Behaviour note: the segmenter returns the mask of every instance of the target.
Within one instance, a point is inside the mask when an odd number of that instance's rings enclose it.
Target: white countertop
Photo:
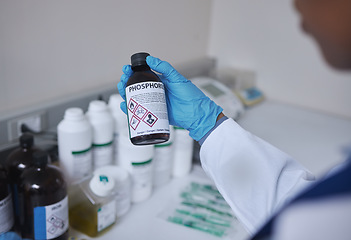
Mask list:
[[[305,109],[271,101],[265,101],[248,109],[238,121],[239,124],[247,130],[269,142],[289,154],[304,165],[312,172],[318,176],[321,175],[333,166],[345,159],[346,155],[342,148],[351,147],[351,120],[312,111]],[[164,210],[172,199],[188,184],[192,181],[209,181],[199,166],[196,166],[189,176],[182,178],[174,179],[167,185],[154,190],[154,192],[150,198],[144,202],[136,204],[132,204],[131,208],[127,214],[118,220],[111,230],[96,239],[106,240],[113,239],[133,240],[140,239],[151,239],[155,240],[162,239],[173,240],[186,239],[217,240],[221,238],[194,229],[168,222],[159,216],[160,212]],[[247,239],[247,233],[238,222],[234,236],[230,239],[238,240]],[[79,239],[91,239],[71,229],[70,236],[75,236]]]
[[[258,136],[287,153],[302,164],[314,174],[318,177],[322,175],[332,167],[337,164],[345,160],[351,149],[351,119],[344,118],[290,105],[272,101],[265,101],[253,107],[244,113],[238,122],[245,129]]]
[[[193,181],[201,183],[212,183],[205,175],[201,167],[195,164],[191,173],[187,176],[180,178],[174,178],[166,185],[159,188],[155,189],[151,197],[144,202],[133,204],[128,212],[116,222],[114,226],[109,231],[98,237],[94,238],[90,238],[70,228],[70,236],[74,236],[81,240],[86,239],[109,240],[121,239],[126,240],[148,239],[152,240],[163,239],[171,240],[188,239],[210,240],[229,239],[225,237],[221,238],[204,232],[173,223],[167,221],[160,216],[160,213],[171,206],[172,202],[177,196],[189,183]],[[240,240],[247,239],[247,234],[239,222],[237,222],[233,233],[230,239]]]

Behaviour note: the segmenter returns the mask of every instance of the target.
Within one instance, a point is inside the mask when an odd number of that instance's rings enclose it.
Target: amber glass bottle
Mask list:
[[[4,168],[0,164],[0,235],[11,230],[13,230],[14,223],[13,204],[12,206],[11,191],[8,182],[7,174]]]
[[[68,209],[67,186],[62,174],[60,170],[56,166],[48,165],[48,157],[46,152],[38,151],[33,154],[33,166],[25,170],[21,176],[18,192],[19,192],[20,214],[21,218],[22,238],[37,239],[47,239],[64,240],[68,239]]]
[[[34,136],[28,133],[23,133],[19,140],[20,146],[12,152],[11,152],[6,161],[4,166],[7,171],[8,175],[8,179],[11,187],[15,217],[15,228],[16,232],[20,233],[19,214],[18,192],[18,188],[20,177],[24,170],[25,170],[31,166],[33,162],[33,153],[40,150],[34,146]]]
[[[137,53],[131,56],[131,65],[133,72],[126,85],[126,97],[128,113],[128,118],[129,130],[131,142],[135,145],[141,145],[156,144],[164,142],[168,140],[170,135],[168,116],[164,85],[157,75],[149,67],[146,62],[146,57],[150,55],[147,53]]]

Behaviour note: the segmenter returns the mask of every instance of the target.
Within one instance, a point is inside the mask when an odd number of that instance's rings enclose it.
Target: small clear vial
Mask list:
[[[170,135],[168,116],[167,108],[164,85],[157,75],[149,67],[146,62],[146,58],[150,54],[142,52],[141,53],[137,53],[131,56],[131,65],[133,72],[132,76],[129,79],[126,86],[126,100],[128,112],[128,120],[130,139],[134,145],[141,145],[158,144],[167,141]]]

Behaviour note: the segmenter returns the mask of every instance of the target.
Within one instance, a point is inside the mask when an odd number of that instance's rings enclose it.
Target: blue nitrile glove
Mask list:
[[[151,69],[161,74],[160,77],[166,88],[166,97],[169,121],[171,125],[178,126],[188,130],[190,135],[194,140],[198,141],[210,130],[214,127],[217,117],[224,110],[219,106],[217,105],[199,89],[190,81],[188,80],[179,73],[167,62],[151,56],[147,56],[146,61]],[[127,81],[133,72],[130,65],[125,65],[123,69],[124,74],[121,76],[121,80],[118,84],[118,89],[124,100],[125,98],[125,89]],[[126,113],[127,111],[126,102],[121,102],[121,109]]]
[[[0,235],[0,240],[22,240],[22,239],[17,233],[13,232],[6,232],[8,233],[4,233]]]

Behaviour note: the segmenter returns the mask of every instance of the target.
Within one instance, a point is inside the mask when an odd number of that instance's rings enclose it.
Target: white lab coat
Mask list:
[[[201,163],[204,170],[214,181],[218,189],[231,207],[238,218],[244,225],[250,234],[254,233],[268,220],[271,215],[315,179],[305,168],[285,153],[243,129],[233,119],[227,119],[215,129],[207,138],[201,146],[200,155]]]

